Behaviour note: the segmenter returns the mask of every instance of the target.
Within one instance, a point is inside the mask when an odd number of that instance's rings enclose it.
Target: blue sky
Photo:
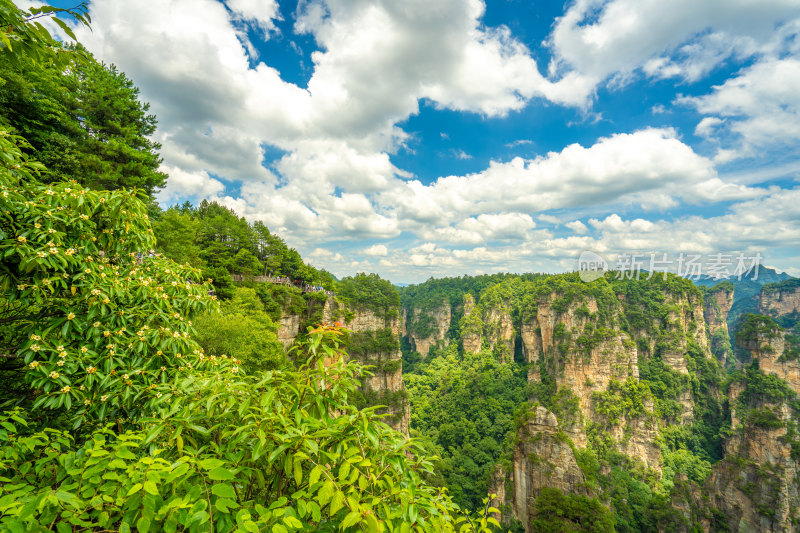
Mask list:
[[[211,197],[252,220],[261,219],[313,264],[341,276],[371,270],[397,282],[416,282],[435,276],[504,271],[571,271],[583,250],[596,251],[613,263],[623,254],[762,255],[764,263],[800,276],[800,2],[793,0],[738,1],[577,0],[572,2],[479,1],[273,0],[106,0],[90,3],[93,31],[79,30],[79,37],[99,59],[115,64],[133,79],[157,116],[168,186],[159,196],[162,205]]]

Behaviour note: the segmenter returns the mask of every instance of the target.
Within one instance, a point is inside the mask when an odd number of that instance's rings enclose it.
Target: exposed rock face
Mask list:
[[[448,301],[443,301],[440,305],[428,310],[424,310],[419,308],[415,308],[410,311],[410,318],[408,322],[407,332],[413,348],[424,357],[426,357],[431,347],[441,342],[447,343],[447,331],[449,330],[451,322],[451,309]],[[422,328],[431,333],[421,337],[418,332],[420,327],[415,325],[423,323]]]
[[[800,461],[792,453],[792,439],[788,437],[789,428],[797,428],[797,413],[785,402],[769,402],[757,395],[751,395],[749,404],[744,405],[738,400],[747,389],[746,383],[734,382],[729,389],[729,403],[731,407],[731,426],[735,430],[724,446],[726,458],[714,466],[712,473],[705,483],[703,492],[709,496],[710,505],[722,512],[730,531],[758,532],[763,531],[795,532],[800,521]],[[759,369],[765,374],[781,377],[796,392],[800,392],[800,366],[797,361],[779,361],[786,345],[782,334],[770,341],[771,351],[762,346],[754,350],[754,356],[759,357]],[[764,422],[764,415],[753,418],[753,412],[768,413],[768,422]],[[703,525],[709,530],[707,520]]]
[[[294,313],[284,310],[278,322],[278,328],[276,334],[279,340],[283,345],[285,350],[293,344],[300,332],[300,328],[302,324],[307,318],[311,317],[321,309],[321,322],[328,324],[332,324],[340,319],[343,309],[343,305],[337,301],[335,297],[329,296],[324,303],[314,300],[308,300],[306,303],[307,306],[303,313]]]
[[[358,310],[354,311],[353,318],[346,323],[347,328],[355,332],[360,332],[373,331],[386,328],[390,328],[393,334],[399,336],[401,331],[401,323],[399,317],[379,316],[372,311],[368,310]]]
[[[611,380],[624,381],[630,377],[638,378],[637,349],[624,332],[597,333],[597,342],[581,353],[576,353],[572,341],[586,330],[586,326],[591,322],[590,316],[598,311],[597,303],[593,298],[584,303],[588,313],[578,313],[579,304],[573,304],[565,312],[554,311],[552,303],[558,296],[552,293],[547,300],[539,302],[537,313],[530,322],[523,322],[521,329],[523,352],[528,362],[536,362],[545,355],[553,356],[553,365],[557,368],[556,379],[559,386],[571,389],[581,402],[581,408],[585,415],[591,414],[591,397],[593,392],[606,390]]]
[[[643,341],[650,346],[649,353],[654,353],[656,342],[662,341],[661,359],[669,366],[680,373],[689,374],[686,357],[689,341],[694,341],[706,356],[710,356],[710,347],[706,327],[702,298],[698,295],[693,294],[688,296],[669,294],[664,294],[664,303],[668,305],[673,309],[664,321],[657,318],[653,319],[653,329],[661,331],[658,336],[645,330],[637,331],[633,339],[638,343]]]
[[[787,348],[786,333],[781,333],[770,341],[770,349],[760,351],[759,368],[766,374],[774,375],[782,379],[796,392],[800,395],[800,363],[797,359],[789,360],[781,360],[781,357]]]
[[[760,313],[775,317],[796,314],[800,313],[800,286],[792,286],[780,287],[774,288],[763,288],[759,297],[758,309]]]
[[[707,324],[709,336],[713,339],[718,330],[722,330],[727,337],[729,333],[727,323],[727,316],[733,304],[734,290],[727,287],[723,287],[708,293],[704,302],[704,317]]]
[[[512,472],[509,481],[512,491],[506,491],[506,478],[496,472],[491,492],[498,494],[497,501],[510,505],[513,515],[524,524],[526,533],[530,531],[530,518],[534,513],[534,502],[544,487],[556,488],[565,493],[592,495],[586,484],[585,476],[578,465],[571,447],[560,431],[555,415],[543,407],[539,406],[532,410],[526,423],[520,428],[518,444],[514,447]]]
[[[278,340],[283,344],[284,349],[288,348],[293,344],[299,333],[300,326],[303,321],[303,316],[298,314],[285,314],[280,317],[277,332],[276,332]]]
[[[704,486],[704,493],[708,495],[712,506],[723,513],[731,531],[779,531],[784,532],[797,531],[796,525],[800,519],[800,488],[798,481],[800,474],[800,464],[793,458],[791,445],[785,441],[787,427],[768,429],[748,423],[725,443],[725,459],[716,465]],[[784,405],[771,407],[783,423],[792,424],[792,417],[789,407]]]
[[[604,424],[604,417],[597,413],[594,396],[607,390],[612,382],[622,383],[629,379],[639,380],[637,348],[625,332],[595,327],[593,316],[598,312],[598,304],[592,297],[583,302],[575,302],[565,310],[555,310],[553,304],[558,295],[552,294],[546,299],[539,302],[536,315],[530,320],[522,323],[521,334],[525,355],[528,362],[546,361],[554,375],[558,386],[572,391],[579,403],[580,413],[572,425],[563,427],[576,446],[584,447],[587,443],[585,425],[590,422]],[[653,441],[658,434],[657,426],[646,416],[608,425],[607,430],[619,444],[619,451],[628,455],[642,460],[646,466],[660,471],[660,451]],[[537,372],[529,376],[529,380],[534,381],[541,379]],[[653,406],[651,402],[645,408],[652,413]],[[576,342],[580,337],[582,345],[578,346]]]
[[[394,428],[408,435],[408,426],[410,418],[410,407],[405,395],[405,389],[402,377],[402,360],[398,341],[397,348],[390,353],[365,353],[360,358],[365,364],[377,365],[371,371],[374,375],[364,379],[362,391],[366,394],[373,393],[378,404],[390,404],[387,409],[388,421]],[[309,299],[307,309],[302,313],[286,313],[280,318],[277,336],[286,349],[293,344],[299,334],[300,327],[307,318],[321,311],[321,323],[332,324],[342,320],[344,306],[333,297],[329,297],[323,304]],[[369,310],[356,310],[351,319],[345,326],[355,334],[362,333],[373,333],[383,330],[389,329],[395,340],[399,339],[403,326],[398,316],[381,316]]]
[[[484,344],[491,350],[497,352],[503,362],[508,362],[512,360],[515,352],[515,334],[513,322],[509,306],[504,305],[483,310],[483,322]]]
[[[364,392],[374,392],[377,397],[377,404],[388,406],[386,412],[389,416],[390,425],[407,435],[410,418],[410,406],[405,396],[405,389],[402,376],[402,356],[398,342],[395,348],[390,353],[380,352],[367,352],[360,357],[364,362],[376,366],[370,371],[374,374],[363,381]],[[365,333],[374,333],[384,330],[389,330],[395,339],[399,339],[402,329],[402,324],[398,314],[394,316],[381,316],[368,309],[356,310],[353,317],[346,325],[354,334]]]
[[[481,350],[482,344],[482,320],[480,316],[480,310],[476,308],[475,301],[471,294],[464,295],[463,310],[463,317],[461,323],[461,335],[462,345],[465,352],[473,353],[477,353]]]

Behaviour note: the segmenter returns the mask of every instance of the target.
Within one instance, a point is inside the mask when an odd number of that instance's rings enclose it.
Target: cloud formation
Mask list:
[[[593,246],[602,250],[659,244],[675,249],[689,241],[694,246],[788,246],[799,219],[780,218],[795,190],[759,187],[759,180],[737,181],[719,169],[745,157],[757,160],[773,149],[795,154],[800,140],[800,24],[796,0],[730,1],[580,0],[566,4],[564,14],[553,21],[543,45],[522,41],[507,25],[487,25],[482,0],[302,0],[291,21],[283,21],[276,0],[106,0],[90,3],[93,31],[79,29],[79,38],[99,59],[116,64],[132,78],[159,118],[158,140],[170,179],[159,199],[166,205],[187,199],[214,198],[251,219],[259,219],[317,261],[346,273],[358,268],[379,270],[406,280],[434,273],[566,268],[576,250]],[[602,90],[623,91],[637,80],[644,84],[673,83],[688,95],[649,104],[647,115],[660,126],[625,128],[565,142],[557,149],[531,157],[482,155],[454,144],[445,151],[458,164],[488,164],[466,172],[420,179],[397,162],[415,134],[405,130],[408,119],[420,113],[420,102],[498,125],[531,108],[558,107],[589,118]],[[307,84],[289,83],[274,58],[259,51],[259,41],[302,39],[314,41]],[[509,151],[525,146],[529,155],[547,133],[533,127],[505,143]],[[694,84],[731,63],[742,66],[717,85],[700,90]],[[774,233],[749,229],[746,224],[769,224],[756,210],[773,208],[780,225]],[[688,130],[662,125],[680,112],[695,113]],[[350,242],[348,255],[325,249]],[[435,135],[450,140],[454,137],[442,128]],[[714,206],[714,215],[702,216],[704,206]]]

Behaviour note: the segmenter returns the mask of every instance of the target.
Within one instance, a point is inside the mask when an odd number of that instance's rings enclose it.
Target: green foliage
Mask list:
[[[364,309],[372,311],[380,316],[387,318],[393,318],[399,316],[399,308],[400,302],[399,295],[396,289],[389,281],[381,279],[377,274],[372,274],[359,273],[354,276],[342,278],[336,295],[343,301],[356,309]]]
[[[47,16],[68,35],[74,39],[74,35],[70,27],[60,17],[76,19],[80,24],[89,25],[88,2],[81,2],[74,7],[66,9],[45,5],[25,11],[17,8],[11,0],[0,0],[0,59],[7,61],[17,67],[30,62],[38,66],[54,65],[62,69],[77,59],[73,52],[60,47],[39,20]]]
[[[198,283],[200,270],[145,253],[155,243],[144,205],[133,191],[88,191],[76,183],[41,184],[35,179],[43,167],[22,155],[23,140],[0,132],[0,275],[3,353],[26,365],[27,397],[30,412],[18,408],[0,415],[0,527],[13,531],[85,530],[146,531],[354,531],[487,531],[500,525],[490,515],[497,512],[484,497],[479,514],[470,515],[459,509],[445,493],[422,481],[433,474],[431,463],[419,457],[419,447],[375,418],[374,409],[357,410],[350,402],[364,369],[340,350],[341,330],[328,327],[312,330],[297,350],[298,369],[247,373],[234,358],[204,353],[192,338],[192,318],[214,306],[207,284]],[[264,312],[253,291],[235,291],[223,310],[246,317]],[[16,18],[21,28],[1,29],[4,48],[28,27]],[[22,16],[1,0],[2,16]],[[223,268],[208,254],[203,258],[210,268]],[[105,424],[116,417],[116,429]]]
[[[150,195],[165,184],[166,174],[158,170],[161,160],[158,154],[160,146],[149,139],[156,127],[155,116],[147,114],[150,105],[139,101],[139,91],[127,77],[113,66],[108,67],[95,61],[87,51],[80,49],[79,60],[72,62],[66,72],[63,65],[40,64],[30,59],[4,60],[0,54],[0,77],[5,81],[0,87],[0,125],[24,136],[32,144],[32,155],[46,165],[51,172],[44,176],[46,182],[73,180],[93,189],[142,188]]]
[[[470,517],[473,527],[443,493],[422,483],[422,476],[432,471],[430,463],[416,457],[417,447],[376,419],[370,410],[358,411],[348,403],[348,395],[356,389],[359,364],[344,362],[344,354],[336,349],[338,330],[317,330],[303,348],[309,359],[299,370],[253,375],[195,371],[170,383],[176,394],[143,429],[117,435],[107,429],[97,431],[80,447],[66,433],[57,430],[29,431],[19,411],[2,418],[4,455],[0,464],[0,520],[6,527],[27,530],[42,530],[57,526],[107,527],[116,523],[119,530],[162,531],[302,530],[329,531],[357,525],[375,531],[405,527],[417,531],[452,531],[461,522],[469,530],[489,531],[488,505],[483,516]],[[325,366],[323,358],[337,362]]]
[[[784,336],[785,345],[784,346],[784,350],[778,360],[780,362],[795,361],[800,360],[800,335],[792,333],[786,333]]]
[[[217,203],[204,201],[196,208],[187,203],[169,209],[159,216],[153,227],[158,243],[157,249],[168,257],[179,262],[188,262],[193,266],[202,268],[205,276],[213,279],[216,292],[223,299],[231,297],[233,293],[233,281],[231,274],[250,276],[266,275],[285,278],[291,283],[318,285],[328,290],[336,290],[337,282],[328,272],[306,265],[296,250],[289,248],[281,238],[273,234],[260,220],[250,224],[232,210]]]
[[[531,527],[533,531],[544,533],[589,532],[593,533],[614,532],[614,520],[610,511],[595,498],[572,494],[564,494],[558,489],[544,487],[534,502],[535,515],[531,520]]]
[[[189,214],[173,208],[167,210],[160,215],[158,220],[153,223],[153,231],[157,239],[157,250],[169,258],[181,264],[186,263],[199,267],[205,264],[200,258],[201,250],[196,241],[200,228],[200,221],[192,218]]]
[[[642,416],[648,413],[645,406],[652,396],[649,386],[646,382],[640,381],[630,377],[623,383],[611,379],[606,391],[592,393],[592,399],[597,413],[605,416],[610,424],[619,424],[623,418],[630,419]]]
[[[690,479],[698,483],[702,484],[711,472],[711,463],[705,459],[684,448],[680,448],[674,451],[664,450],[662,452],[663,468],[662,483],[671,482],[672,478],[675,473],[683,473]]]
[[[357,358],[363,360],[367,358],[373,358],[382,359],[396,354],[400,350],[400,345],[397,337],[390,328],[383,328],[383,329],[360,332],[350,334],[347,349],[349,355]]]
[[[407,331],[419,338],[423,339],[432,337],[437,330],[437,323],[434,317],[426,310],[420,309],[418,313],[416,313],[417,309],[414,309],[415,313],[408,322],[407,327]]]
[[[771,318],[765,315],[747,313],[742,316],[736,330],[735,338],[738,345],[744,349],[750,351],[754,351],[757,355],[763,352],[772,350],[769,341],[778,337],[779,333],[783,329]]]
[[[199,347],[189,339],[193,315],[209,307],[206,285],[197,283],[199,272],[158,258],[137,259],[136,254],[153,244],[143,205],[132,192],[91,192],[74,183],[43,185],[20,179],[9,167],[15,166],[13,161],[0,169],[0,254],[3,258],[0,281],[9,314],[3,324],[15,333],[10,338],[5,327],[2,341],[28,368],[25,379],[39,394],[33,406],[69,410],[77,425],[87,415],[93,417],[120,416],[127,419],[157,399],[151,386],[162,381],[166,370],[185,366],[187,360],[201,366],[208,364],[198,359]],[[20,346],[9,346],[21,337],[25,340]],[[14,157],[13,149],[3,153]]]
[[[242,366],[249,371],[274,369],[284,366],[287,362],[282,346],[276,335],[277,327],[264,310],[264,305],[254,290],[247,288],[236,288],[231,299],[221,304],[221,312],[213,312],[202,314],[194,321],[197,333],[194,337],[207,354],[219,356],[226,355],[242,361]]]
[[[669,273],[666,278],[662,275],[656,275],[651,278],[613,280],[612,284],[616,293],[625,300],[624,311],[625,320],[622,326],[628,333],[635,334],[641,331],[654,335],[658,334],[659,324],[667,324],[670,320],[670,313],[675,311],[672,302],[679,298],[691,301],[700,301],[702,297],[700,290],[687,279]]]
[[[456,346],[452,344],[444,356],[433,358],[417,367],[416,373],[405,373],[404,378],[411,400],[411,429],[426,436],[430,443],[429,449],[441,457],[435,468],[457,504],[467,508],[476,508],[487,491],[495,464],[510,447],[514,434],[512,413],[525,401],[526,370],[524,366],[513,364],[502,364],[488,353],[466,354],[462,360],[456,354]]]
[[[765,403],[777,404],[786,403],[793,407],[796,411],[800,412],[800,405],[797,395],[785,381],[776,376],[762,373],[758,367],[758,363],[755,361],[741,372],[737,372],[731,376],[731,382],[745,384],[745,389],[738,395],[738,404],[744,408],[757,407]]]

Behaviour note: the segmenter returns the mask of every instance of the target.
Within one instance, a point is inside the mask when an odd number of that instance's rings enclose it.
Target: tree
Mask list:
[[[0,50],[0,57],[18,65],[28,61],[41,65],[53,64],[63,66],[78,59],[73,51],[62,49],[37,19],[48,17],[59,26],[67,35],[74,39],[74,34],[68,25],[58,17],[66,15],[73,18],[82,24],[88,25],[90,19],[88,15],[87,1],[83,1],[73,8],[59,8],[47,5],[36,8],[30,8],[26,11],[20,9],[10,0],[0,0]]]
[[[103,419],[109,416],[135,417],[144,405],[156,400],[152,385],[161,380],[167,369],[204,364],[198,345],[189,340],[193,315],[211,304],[205,296],[210,287],[201,283],[199,270],[180,266],[165,259],[147,257],[145,252],[155,244],[142,203],[134,192],[86,190],[76,183],[40,184],[15,174],[14,167],[24,165],[21,152],[2,137],[4,155],[11,160],[0,168],[0,244],[3,261],[0,270],[0,286],[5,296],[4,338],[0,342],[27,367],[26,380],[38,393],[32,398],[34,407],[64,408],[78,425],[86,418]],[[24,338],[23,344],[14,346],[20,336]]]
[[[765,315],[761,315],[749,313],[741,317],[735,336],[737,344],[744,349],[753,352],[757,358],[764,352],[773,350],[769,345],[769,341],[779,336],[782,329],[773,319]]]
[[[180,212],[178,209],[172,208],[165,211],[157,222],[153,223],[153,231],[157,241],[156,249],[167,257],[179,263],[188,263],[201,269],[205,262],[200,258],[201,249],[196,242],[201,222],[192,218],[190,214]]]
[[[197,333],[195,337],[208,354],[219,356],[227,355],[241,361],[246,370],[250,371],[275,369],[284,367],[287,362],[282,346],[276,335],[277,327],[264,310],[264,305],[253,288],[235,288],[231,299],[222,303],[220,312],[212,312],[201,315],[195,321]]]
[[[343,278],[340,283],[338,295],[356,308],[368,309],[380,314],[391,317],[396,317],[399,312],[400,300],[398,292],[390,282],[382,279],[375,273],[360,273],[355,276]]]
[[[166,174],[158,170],[161,160],[158,153],[160,146],[148,138],[155,132],[156,118],[148,113],[149,105],[139,100],[139,91],[127,77],[113,66],[109,67],[99,63],[85,50],[78,48],[77,58],[66,69],[60,64],[40,64],[29,58],[23,59],[0,56],[0,76],[5,82],[0,88],[0,124],[22,135],[31,143],[33,156],[45,164],[52,172],[43,176],[44,181],[75,180],[85,186],[98,189],[142,188],[150,195],[165,184]]]
[[[24,413],[12,412],[0,417],[6,435],[0,473],[8,481],[0,487],[0,523],[12,530],[40,530],[73,524],[92,529],[107,528],[146,531],[328,531],[491,531],[489,525],[500,526],[489,514],[500,512],[485,503],[482,513],[472,516],[462,513],[443,492],[424,483],[423,477],[433,474],[431,463],[421,458],[418,446],[376,419],[372,408],[358,411],[347,401],[358,385],[359,364],[346,361],[336,342],[341,332],[332,327],[313,330],[302,350],[305,362],[297,371],[280,371],[252,376],[210,370],[178,375],[161,389],[177,392],[144,429],[120,434],[105,429],[96,432],[81,447],[64,431],[32,432]],[[55,492],[52,480],[59,479],[61,488]]]

